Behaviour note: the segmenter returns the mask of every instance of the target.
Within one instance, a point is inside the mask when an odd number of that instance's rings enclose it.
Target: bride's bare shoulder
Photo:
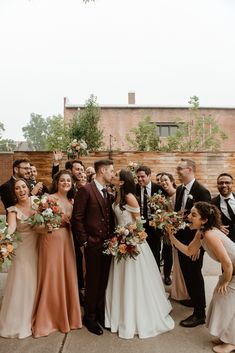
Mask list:
[[[138,202],[135,196],[131,193],[130,193],[126,195],[126,201],[129,206],[134,208],[138,208],[139,206]]]

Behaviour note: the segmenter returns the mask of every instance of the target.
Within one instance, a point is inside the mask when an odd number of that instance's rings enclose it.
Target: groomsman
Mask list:
[[[155,193],[161,193],[165,194],[165,192],[161,186],[151,181],[151,169],[146,166],[139,166],[136,172],[138,183],[136,187],[136,193],[139,203],[141,212],[141,216],[145,219],[146,223],[144,223],[144,227],[147,234],[148,234],[147,241],[151,249],[160,270],[160,262],[161,240],[161,231],[149,225],[149,221],[150,211],[148,203],[147,196],[151,196]]]
[[[100,336],[103,332],[101,326],[104,327],[104,307],[105,291],[107,283],[111,258],[103,254],[103,246],[105,239],[110,237],[114,229],[114,221],[112,213],[112,209],[110,196],[107,192],[106,185],[110,184],[113,174],[113,162],[110,160],[101,160],[94,162],[96,177],[93,181],[78,189],[75,197],[73,211],[72,220],[71,220],[73,235],[76,240],[74,246],[84,246],[85,253],[86,271],[85,301],[84,310],[84,324],[90,332]]]
[[[225,226],[223,230],[234,243],[235,241],[235,195],[232,191],[233,181],[233,177],[227,173],[223,173],[218,176],[217,181],[217,187],[220,194],[213,198],[211,202],[219,209],[221,213],[221,217],[223,225]]]
[[[25,159],[16,159],[13,163],[12,170],[13,168],[13,174],[10,179],[0,186],[0,192],[1,200],[3,203],[6,210],[9,206],[13,206],[16,202],[13,190],[14,181],[18,178],[22,178],[26,180],[26,181],[29,180],[30,176],[31,168],[29,159],[23,158]]]
[[[204,252],[201,247],[199,258],[194,261],[179,251],[179,259],[180,265],[188,292],[191,299],[190,304],[182,300],[182,305],[191,306],[194,308],[193,314],[180,322],[180,325],[184,327],[194,327],[205,323],[205,306],[206,308],[204,281],[201,271],[203,263],[203,258]],[[176,190],[176,196],[175,211],[185,211],[185,215],[189,214],[192,207],[195,202],[202,201],[210,202],[211,198],[209,191],[195,179],[196,165],[194,161],[190,159],[184,159],[182,158],[176,169],[179,179],[182,183],[182,185],[178,186]],[[191,230],[188,226],[184,230],[180,230],[177,234],[177,238],[187,246],[194,238],[196,230]]]

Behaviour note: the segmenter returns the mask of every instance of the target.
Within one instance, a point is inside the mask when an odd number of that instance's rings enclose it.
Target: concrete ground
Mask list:
[[[179,326],[179,321],[187,317],[192,313],[192,309],[184,307],[176,302],[172,301],[173,310],[172,311],[172,316],[175,321],[175,329],[171,331],[153,338],[145,339],[140,339],[136,337],[130,340],[126,340],[118,338],[117,334],[113,334],[106,330],[102,336],[97,336],[89,333],[85,327],[79,330],[75,330],[65,335],[58,332],[52,334],[46,337],[35,339],[31,337],[24,339],[8,339],[0,338],[0,353],[118,353],[175,353],[183,353],[187,352],[192,353],[196,353],[201,352],[206,353],[212,352],[212,344],[210,340],[210,335],[203,324],[195,328],[184,328]],[[220,266],[212,260],[211,261],[205,253],[204,267],[203,270],[205,280],[207,303],[209,302],[220,271]],[[6,276],[6,274],[0,274],[0,297],[2,296],[2,292]]]

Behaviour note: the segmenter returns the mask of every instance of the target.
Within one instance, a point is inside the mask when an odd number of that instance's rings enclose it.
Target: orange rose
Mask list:
[[[10,244],[8,244],[7,247],[7,249],[9,253],[13,252],[14,249],[12,245]]]
[[[125,254],[126,252],[126,248],[128,247],[124,244],[120,244],[119,247],[119,249],[120,253]]]
[[[147,235],[147,233],[143,231],[139,232],[138,231],[138,235],[141,240],[142,240],[146,239]]]
[[[57,206],[53,206],[52,209],[54,213],[58,213],[59,211],[59,207]]]

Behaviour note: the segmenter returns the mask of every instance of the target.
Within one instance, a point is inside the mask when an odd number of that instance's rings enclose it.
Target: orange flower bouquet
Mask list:
[[[125,226],[117,226],[115,230],[114,234],[112,238],[106,240],[104,244],[104,249],[103,254],[110,255],[114,256],[118,263],[122,259],[130,258],[135,259],[139,255],[140,251],[139,245],[145,241],[147,234],[144,230],[142,221],[138,220],[135,224],[129,224]]]
[[[0,219],[0,269],[4,263],[5,264],[10,263],[15,253],[15,249],[17,248],[17,241],[20,241],[20,236],[16,233],[8,234],[8,226],[6,222],[2,219]]]
[[[43,196],[37,197],[34,198],[32,207],[34,211],[34,214],[30,217],[29,217],[28,221],[31,226],[42,225],[43,225],[47,228],[49,233],[53,232],[52,231],[51,229],[57,229],[60,227],[62,220],[62,211],[60,206],[56,200],[49,195],[44,194]]]

